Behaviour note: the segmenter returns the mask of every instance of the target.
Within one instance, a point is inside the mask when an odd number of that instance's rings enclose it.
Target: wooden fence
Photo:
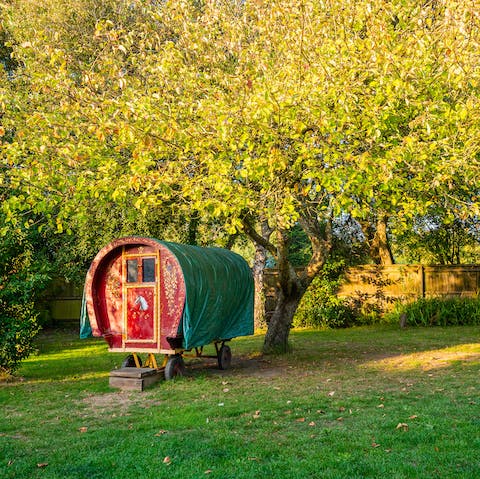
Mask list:
[[[344,280],[338,293],[342,297],[363,294],[370,296],[380,295],[397,300],[408,300],[425,297],[477,297],[480,289],[480,265],[443,265],[433,266],[411,265],[400,265],[384,266],[366,265],[350,268],[346,271]]]
[[[60,280],[55,280],[46,293],[44,299],[39,306],[41,316],[45,322],[55,323],[65,321],[79,321],[82,301],[83,289],[83,285],[78,285]]]
[[[478,297],[480,289],[480,265],[429,266],[415,265],[399,265],[385,266],[365,265],[350,268],[345,272],[344,280],[338,293],[339,297],[350,297],[361,301],[374,302],[383,309],[388,309],[389,305],[397,301],[407,301],[425,297]],[[82,292],[83,285],[77,286],[60,282],[56,282],[48,296],[45,313],[52,321],[78,320],[80,315]],[[275,284],[276,270],[268,269],[265,273],[265,282],[266,312],[271,312],[274,306]]]
[[[478,297],[480,289],[480,265],[440,265],[434,266],[412,265],[394,265],[388,266],[364,265],[347,269],[337,295],[344,298],[350,298],[363,302],[374,303],[382,310],[388,310],[396,301],[412,301],[419,298],[440,297]],[[268,317],[274,307],[275,281],[277,274],[276,270],[267,270],[265,276],[265,282],[266,312]]]

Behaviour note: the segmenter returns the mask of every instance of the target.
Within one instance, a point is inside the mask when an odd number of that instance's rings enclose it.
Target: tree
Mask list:
[[[279,269],[277,305],[265,338],[265,350],[288,348],[288,335],[295,309],[311,281],[321,271],[332,250],[332,218],[346,211],[359,221],[374,216],[382,226],[392,217],[396,228],[407,228],[412,217],[425,214],[431,205],[447,199],[467,214],[478,214],[478,200],[471,194],[478,168],[479,73],[475,55],[479,47],[479,21],[472,1],[440,0],[420,4],[413,0],[379,1],[374,6],[366,0],[321,2],[278,0],[236,2],[228,1],[128,2],[88,24],[82,35],[58,38],[48,29],[34,37],[23,25],[16,10],[9,9],[10,30],[17,32],[16,58],[25,66],[29,95],[14,98],[22,107],[8,110],[8,121],[18,129],[14,141],[5,147],[6,164],[21,166],[10,170],[11,183],[22,190],[27,208],[48,215],[60,231],[71,221],[85,221],[94,203],[130,205],[144,213],[164,208],[186,217],[197,211],[207,223],[222,224],[226,235],[242,232],[275,258]],[[287,254],[291,228],[300,226],[310,241],[312,254],[309,263],[300,271],[294,269]],[[7,216],[22,207],[16,194],[3,206]],[[261,234],[265,221],[272,235]]]
[[[453,264],[478,263],[480,255],[480,226],[477,218],[463,220],[458,217],[452,219],[443,217],[438,213],[434,213],[416,219],[412,230],[404,233],[400,236],[397,248],[406,261],[426,264]]]
[[[447,196],[454,196],[457,205],[471,186],[479,151],[471,143],[469,135],[458,134],[462,110],[466,129],[476,129],[478,90],[474,51],[478,43],[478,21],[470,3],[453,12],[451,4],[436,2],[419,7],[415,2],[382,2],[374,12],[368,2],[335,2],[327,7],[306,2],[299,5],[271,2],[245,5],[245,10],[228,13],[209,4],[202,13],[188,11],[196,20],[183,36],[184,45],[194,46],[193,53],[183,51],[176,67],[195,89],[182,85],[190,103],[195,105],[195,116],[188,125],[190,157],[200,158],[205,182],[188,183],[190,199],[200,198],[235,227],[241,229],[276,258],[279,269],[279,299],[266,336],[266,348],[287,348],[288,329],[298,302],[315,275],[322,269],[333,245],[330,232],[331,216],[348,208],[356,218],[364,218],[374,209],[380,242],[376,249],[388,252],[386,238],[387,218],[394,216],[398,225],[408,226],[409,218],[427,211],[429,206]],[[307,268],[296,274],[288,260],[288,232],[296,223],[302,227],[312,243],[312,258]],[[275,232],[272,241],[266,241],[255,227],[254,217],[266,217]],[[453,46],[455,58],[448,52]]]

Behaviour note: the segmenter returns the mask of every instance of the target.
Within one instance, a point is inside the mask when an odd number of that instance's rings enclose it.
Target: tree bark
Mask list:
[[[277,230],[277,235],[275,246],[271,243],[268,250],[275,253],[278,270],[278,279],[276,287],[276,305],[269,323],[263,346],[263,352],[268,354],[274,352],[278,353],[287,352],[289,348],[288,339],[294,316],[301,299],[314,278],[322,269],[330,252],[332,242],[331,237],[331,225],[329,221],[326,229],[321,228],[317,218],[312,212],[311,216],[305,214],[298,222],[308,235],[312,245],[312,257],[308,265],[301,271],[297,273],[288,260],[288,231]]]
[[[255,256],[252,270],[254,279],[254,293],[255,297],[254,306],[254,325],[255,329],[266,326],[265,313],[264,275],[265,266],[266,268],[267,252],[265,247],[255,242]],[[261,225],[261,234],[263,238],[268,241],[272,232],[266,221],[263,221]]]
[[[289,349],[288,339],[294,315],[297,309],[304,292],[298,292],[287,297],[286,297],[280,292],[278,296],[276,306],[272,316],[270,320],[268,329],[264,341],[263,352],[268,354],[277,352],[280,353],[287,352]]]
[[[379,265],[390,265],[394,264],[394,259],[391,250],[387,232],[388,220],[388,216],[380,214],[376,220],[372,220],[372,222],[364,221],[359,221],[367,244],[369,249],[369,255],[373,262]]]
[[[288,260],[288,234],[284,231],[278,231],[276,243],[277,247],[277,257],[278,279],[276,286],[276,305],[272,316],[270,319],[267,332],[265,337],[263,349],[264,353],[282,353],[289,351],[288,339],[294,315],[300,301],[307,287],[301,281],[294,269],[290,264]]]
[[[377,256],[379,259],[379,264],[384,265],[393,265],[394,261],[389,242],[388,237],[387,231],[387,227],[388,219],[386,215],[381,215],[377,220],[376,227],[376,231],[374,239],[374,246],[377,252]]]

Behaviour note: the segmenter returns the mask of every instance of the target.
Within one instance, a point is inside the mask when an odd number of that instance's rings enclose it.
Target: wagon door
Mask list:
[[[145,347],[151,347],[153,343],[157,343],[158,333],[158,308],[159,310],[157,281],[158,275],[158,255],[154,254],[150,255],[142,255],[124,254],[124,272],[125,276],[124,285],[124,346],[127,347],[133,343],[145,343]]]

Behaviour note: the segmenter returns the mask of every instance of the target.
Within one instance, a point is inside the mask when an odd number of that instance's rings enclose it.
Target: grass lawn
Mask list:
[[[18,373],[19,379],[0,385],[0,478],[170,478],[289,478],[480,478],[480,327],[416,328],[400,330],[392,325],[335,331],[293,331],[291,337],[293,352],[283,357],[260,357],[262,336],[234,340],[231,344],[233,355],[232,368],[227,371],[216,370],[215,360],[187,360],[187,376],[179,380],[158,383],[142,393],[113,390],[108,385],[109,371],[121,363],[124,356],[107,352],[106,344],[99,339],[79,340],[76,331],[52,331],[43,333],[38,342],[39,354],[28,359]]]

